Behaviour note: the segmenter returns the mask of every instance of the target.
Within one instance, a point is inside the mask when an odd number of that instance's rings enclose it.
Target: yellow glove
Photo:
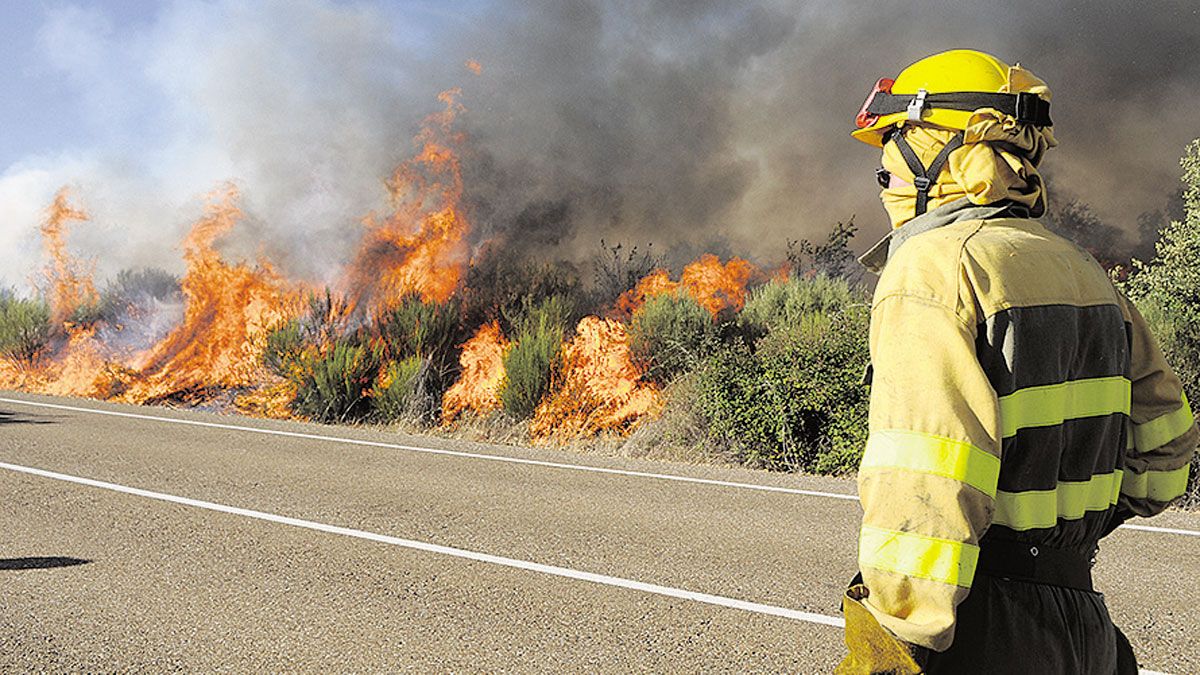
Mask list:
[[[859,584],[848,589],[843,599],[843,611],[845,619],[845,642],[850,652],[834,671],[836,675],[918,675],[924,670],[917,662],[907,646],[884,629],[861,601],[868,596],[869,592],[865,585]]]

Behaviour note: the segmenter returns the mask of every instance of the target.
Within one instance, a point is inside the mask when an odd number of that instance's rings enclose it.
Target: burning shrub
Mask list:
[[[645,365],[647,378],[661,384],[665,384],[684,371],[694,368],[702,357],[714,349],[716,340],[716,331],[712,316],[690,295],[673,292],[652,297],[634,312],[629,328],[630,347],[635,359]]]
[[[49,341],[52,327],[50,319],[51,313],[49,305],[41,299],[22,299],[9,292],[0,292],[0,354],[8,358],[29,363],[34,361],[45,348]]]
[[[422,389],[429,370],[429,359],[416,356],[412,356],[398,361],[392,361],[383,370],[378,382],[374,388],[372,398],[373,416],[380,421],[387,422],[402,419],[416,419],[422,417],[424,413],[421,398]]]
[[[865,441],[868,392],[861,379],[868,359],[867,336],[869,313],[865,305],[856,305],[862,293],[842,282],[817,279],[772,284],[759,290],[747,305],[744,321],[760,335],[712,354],[696,372],[698,394],[695,400],[713,438],[723,443],[746,464],[773,469],[842,473],[855,470]]]
[[[570,302],[561,296],[552,296],[535,305],[527,306],[521,317],[516,321],[515,340],[503,359],[505,375],[499,391],[500,402],[505,411],[516,418],[523,419],[531,416],[548,391],[551,377],[558,363],[558,356],[573,309]]]
[[[1190,144],[1182,161],[1186,219],[1172,223],[1161,229],[1155,257],[1149,264],[1135,261],[1131,275],[1123,287],[1140,309],[1160,344],[1168,362],[1181,378],[1189,400],[1200,401],[1200,289],[1196,282],[1196,271],[1200,266],[1200,138]],[[1200,454],[1193,461],[1186,501],[1189,506],[1200,506]]]
[[[379,376],[384,360],[382,347],[378,343],[364,342],[355,338],[336,340],[326,349],[314,354],[307,351],[301,358],[300,366],[295,374],[297,390],[293,408],[299,413],[314,420],[329,423],[350,421],[364,418],[371,410],[370,393]]]
[[[304,365],[304,360],[345,336],[348,331],[349,306],[344,300],[334,295],[327,287],[323,295],[311,294],[307,295],[307,308],[302,316],[290,319],[277,326],[267,334],[262,356],[263,363],[269,371],[280,377],[295,380]]]
[[[451,299],[444,302],[425,302],[418,295],[409,294],[380,316],[377,322],[378,330],[385,341],[391,355],[395,358],[406,358],[411,356],[428,357],[442,362],[453,352],[455,344],[463,339],[459,329],[460,307],[458,301]]]
[[[292,377],[306,348],[310,346],[306,341],[301,321],[293,318],[268,334],[263,355],[263,363],[273,374],[286,378]]]
[[[659,388],[643,380],[643,372],[633,361],[629,348],[629,340],[626,325],[616,320],[587,315],[577,324],[574,336],[560,350],[561,366],[553,373],[552,390],[537,407],[530,425],[530,434],[538,441],[569,440],[609,433],[625,434],[642,420],[662,412],[663,400]]]

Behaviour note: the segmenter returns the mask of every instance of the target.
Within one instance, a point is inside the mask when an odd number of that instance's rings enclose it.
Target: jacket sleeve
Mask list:
[[[943,652],[953,641],[956,606],[966,598],[973,581],[981,538],[991,522],[999,470],[1000,427],[998,399],[975,355],[976,311],[971,301],[957,298],[958,279],[932,279],[919,265],[895,259],[883,273],[872,311],[870,344],[873,369],[868,440],[858,478],[864,515],[859,542],[859,567],[870,593],[865,604],[881,624],[902,640]]]
[[[1164,510],[1168,504],[1186,492],[1190,464],[1200,437],[1180,380],[1167,364],[1144,319],[1131,301],[1123,300],[1129,316],[1131,353],[1130,376],[1132,385],[1130,416],[1132,424],[1123,461],[1123,475],[1118,506],[1120,511],[1141,516],[1152,516]]]

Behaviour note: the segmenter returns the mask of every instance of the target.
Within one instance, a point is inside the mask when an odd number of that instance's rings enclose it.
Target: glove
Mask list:
[[[843,612],[845,619],[845,642],[850,652],[834,671],[836,675],[918,675],[924,671],[918,660],[923,661],[927,653],[924,648],[903,642],[884,629],[861,601],[870,595],[866,585],[858,584],[848,589],[843,599]]]

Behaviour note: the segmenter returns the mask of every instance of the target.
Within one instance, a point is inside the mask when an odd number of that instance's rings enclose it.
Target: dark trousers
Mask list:
[[[927,666],[928,675],[970,673],[1032,675],[1036,674],[1105,675],[1137,673],[1137,665],[1129,644],[1112,623],[1101,593],[1005,579],[982,575],[976,577],[970,595],[958,608],[955,637],[951,648],[941,653],[931,653]]]

